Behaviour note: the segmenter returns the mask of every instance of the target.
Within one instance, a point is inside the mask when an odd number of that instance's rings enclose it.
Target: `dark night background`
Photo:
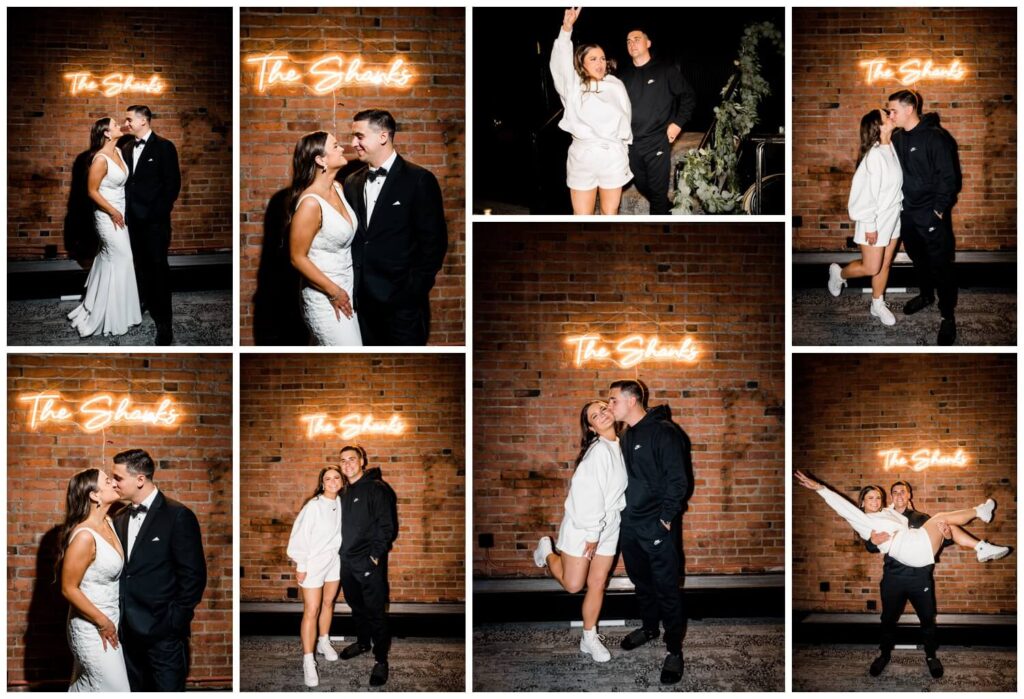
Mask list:
[[[474,58],[474,199],[508,202],[557,214],[559,199],[569,200],[564,178],[564,163],[571,136],[556,127],[561,103],[553,85],[548,65],[551,48],[560,28],[564,8],[475,8],[473,14]],[[721,101],[720,92],[732,75],[744,28],[757,22],[770,21],[784,32],[784,9],[775,8],[584,8],[573,32],[573,43],[597,42],[610,58],[620,63],[630,60],[625,47],[625,35],[633,28],[645,29],[652,41],[651,56],[675,62],[697,94],[697,107],[684,132],[706,131],[712,123],[714,109]],[[763,41],[759,51],[763,74],[772,86],[772,94],[762,102],[756,134],[776,134],[784,122],[784,55]]]

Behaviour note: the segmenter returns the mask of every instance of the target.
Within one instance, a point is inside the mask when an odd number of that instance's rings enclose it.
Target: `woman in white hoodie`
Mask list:
[[[619,537],[620,513],[625,506],[626,470],[617,435],[615,420],[607,403],[597,400],[586,403],[580,413],[581,446],[565,507],[565,514],[560,527],[556,553],[550,537],[542,537],[533,555],[537,567],[547,567],[550,574],[567,592],[575,593],[587,588],[583,603],[583,635],[579,650],[591,655],[596,662],[607,662],[611,657],[597,633],[597,624],[608,579],[611,573]]]
[[[895,318],[883,299],[891,265],[899,243],[903,177],[901,166],[891,142],[894,125],[889,114],[880,110],[873,110],[862,117],[860,129],[860,152],[848,202],[849,217],[855,222],[854,242],[860,246],[861,258],[842,268],[836,263],[830,264],[828,288],[832,296],[839,296],[848,279],[867,276],[871,277],[872,297],[870,313],[886,325],[895,325]]]
[[[317,488],[302,508],[293,526],[287,548],[287,556],[296,563],[296,578],[303,597],[303,614],[300,633],[303,649],[303,671],[306,686],[314,687],[319,684],[313,649],[328,661],[337,661],[338,655],[330,643],[329,634],[335,602],[340,585],[341,507],[339,496],[343,481],[339,468],[331,466],[320,470]]]
[[[974,537],[961,528],[976,518],[986,523],[991,522],[996,504],[990,497],[982,506],[932,515],[920,528],[910,529],[908,518],[891,507],[884,509],[884,493],[876,486],[867,486],[860,491],[859,507],[799,470],[794,474],[801,485],[817,492],[834,511],[838,514],[865,540],[870,540],[873,533],[882,531],[890,536],[887,540],[877,545],[880,551],[906,566],[925,567],[935,563],[935,557],[944,544],[947,529],[958,546],[975,551],[980,563],[1001,558],[1011,552],[1008,547],[994,545]]]
[[[567,182],[570,192],[574,215],[593,215],[599,190],[601,215],[613,215],[618,213],[623,186],[633,179],[628,160],[628,147],[632,142],[630,100],[624,84],[617,78],[609,74],[608,63],[603,49],[595,44],[582,44],[574,50],[571,38],[573,28],[582,8],[565,9],[562,27],[551,52],[550,67],[555,87],[564,106],[564,113],[558,127],[574,136],[567,158]]]

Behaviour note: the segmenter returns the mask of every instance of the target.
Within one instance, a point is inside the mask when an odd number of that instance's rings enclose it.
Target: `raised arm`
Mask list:
[[[870,539],[872,532],[872,522],[870,517],[848,500],[807,475],[800,471],[795,471],[794,476],[801,485],[818,493],[833,510],[849,523],[852,528],[864,539]]]
[[[550,61],[550,68],[556,90],[564,100],[575,91],[575,85],[578,80],[573,63],[573,46],[571,38],[573,27],[581,12],[580,7],[566,9],[559,35],[553,46]]]

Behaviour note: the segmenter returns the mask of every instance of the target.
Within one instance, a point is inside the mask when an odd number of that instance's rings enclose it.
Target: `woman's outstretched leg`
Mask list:
[[[546,566],[551,576],[568,592],[573,593],[580,592],[586,583],[591,560],[570,555],[563,552],[554,552],[550,537],[542,537],[534,554],[534,560],[538,567]]]

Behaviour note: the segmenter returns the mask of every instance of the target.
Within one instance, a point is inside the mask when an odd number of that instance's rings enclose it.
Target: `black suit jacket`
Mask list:
[[[377,201],[371,221],[367,225],[364,189],[369,168],[363,168],[346,179],[344,185],[345,196],[357,213],[358,225],[353,245],[354,289],[357,308],[361,297],[368,297],[373,301],[395,307],[413,307],[425,305],[447,251],[448,239],[441,190],[436,178],[430,171],[404,160],[399,154],[388,174]]]
[[[151,132],[145,146],[140,155],[137,168],[133,163],[134,139],[127,139],[122,152],[130,170],[126,186],[127,219],[142,223],[165,223],[169,225],[172,208],[180,192],[181,182],[177,150],[172,142]]]
[[[188,637],[195,608],[201,600],[207,582],[207,573],[199,523],[194,513],[186,506],[158,492],[146,516],[132,552],[125,564],[120,581],[121,625],[137,636],[158,639],[171,636]],[[125,508],[114,518],[115,528],[127,556],[129,508]]]

